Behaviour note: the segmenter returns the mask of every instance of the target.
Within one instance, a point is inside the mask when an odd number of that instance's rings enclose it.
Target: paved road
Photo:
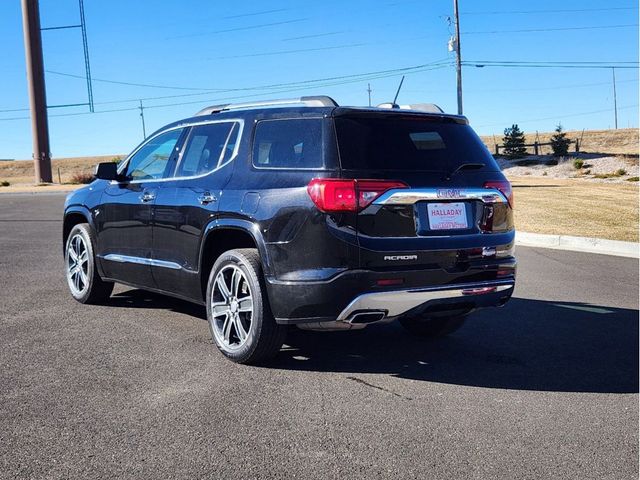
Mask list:
[[[276,361],[263,368],[238,366],[223,359],[212,346],[203,308],[120,286],[107,306],[83,306],[73,301],[66,290],[61,263],[61,195],[0,195],[0,477],[5,478],[287,478],[598,478],[638,478],[638,260],[537,249],[519,249],[520,276],[515,298],[503,309],[482,312],[451,338],[432,342],[415,340],[393,324],[358,332],[316,334],[294,330]]]

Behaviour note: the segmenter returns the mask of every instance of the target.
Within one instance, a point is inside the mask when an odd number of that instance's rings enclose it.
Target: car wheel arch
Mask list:
[[[221,220],[217,219],[211,222],[204,231],[201,243],[199,266],[200,282],[203,294],[203,298],[206,291],[206,285],[210,270],[218,256],[228,250],[242,248],[256,248],[259,253],[264,274],[269,275],[271,270],[265,243],[257,224],[249,220],[237,219],[229,219]]]
[[[95,232],[93,221],[89,211],[86,207],[80,206],[73,206],[66,208],[63,219],[63,250],[65,246],[67,238],[74,226],[81,223],[88,223]]]

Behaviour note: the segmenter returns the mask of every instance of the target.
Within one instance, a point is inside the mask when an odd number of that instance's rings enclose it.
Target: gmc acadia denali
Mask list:
[[[67,283],[73,297],[81,303],[106,302],[116,282],[169,295],[205,305],[213,339],[223,355],[238,363],[256,363],[275,355],[283,344],[288,324],[311,330],[354,329],[397,319],[412,335],[431,336],[445,335],[460,327],[468,314],[479,308],[504,305],[513,293],[515,278],[513,203],[511,187],[465,117],[446,114],[433,104],[372,108],[340,107],[329,96],[209,107],[192,117],[165,126],[150,136],[122,162],[98,164],[95,181],[66,197],[63,237]]]

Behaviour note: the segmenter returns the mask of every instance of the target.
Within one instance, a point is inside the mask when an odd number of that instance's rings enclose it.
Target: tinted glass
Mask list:
[[[239,129],[237,122],[226,122],[224,123],[216,123],[192,127],[185,151],[180,161],[176,175],[179,177],[200,175],[211,171],[230,159],[235,145]]]
[[[169,175],[171,170],[169,161],[182,132],[182,129],[176,129],[157,136],[141,147],[129,161],[127,165],[125,175],[132,180],[160,179]]]
[[[253,158],[253,164],[258,167],[267,168],[322,168],[324,163],[322,153],[322,119],[290,119],[288,120],[274,120],[262,121],[257,124],[254,141]]]
[[[367,117],[358,118],[340,117],[335,118],[336,132],[342,167],[346,169],[353,169],[433,171],[450,171],[464,163],[485,163],[485,170],[500,170],[492,156],[470,126],[453,123],[445,123],[430,119],[396,118],[386,116],[377,118]]]

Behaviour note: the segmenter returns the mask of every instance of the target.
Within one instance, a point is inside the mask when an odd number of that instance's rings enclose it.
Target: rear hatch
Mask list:
[[[513,242],[513,228],[511,188],[493,158],[464,117],[392,111],[386,112],[337,108],[333,115],[343,179],[354,179],[359,203],[356,224],[361,252],[361,267],[369,268],[424,267],[452,268],[462,260],[501,248]],[[366,180],[385,181],[377,184]]]

